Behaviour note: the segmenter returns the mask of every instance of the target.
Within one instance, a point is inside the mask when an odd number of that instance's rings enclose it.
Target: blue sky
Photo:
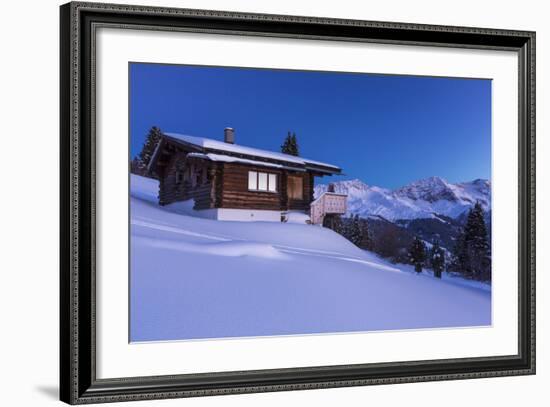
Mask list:
[[[484,79],[467,79],[259,69],[209,67],[131,63],[130,68],[130,125],[132,158],[139,152],[150,127],[155,125],[167,132],[176,132],[222,140],[224,127],[235,127],[236,143],[278,152],[288,130],[297,133],[301,156],[342,166],[345,176],[318,178],[318,184],[336,180],[359,178],[368,184],[395,188],[421,178],[439,176],[453,182],[491,177],[491,81]]]

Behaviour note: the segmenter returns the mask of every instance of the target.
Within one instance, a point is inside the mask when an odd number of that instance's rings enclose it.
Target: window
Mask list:
[[[254,171],[249,171],[248,176],[249,174],[248,181],[248,189],[251,190],[257,190],[257,175],[258,173]]]
[[[269,174],[268,185],[268,190],[271,192],[276,192],[277,190],[277,175],[275,174]]]
[[[257,189],[261,191],[267,191],[268,189],[267,185],[268,181],[268,174],[266,173],[260,173],[262,172],[258,173],[258,187]]]
[[[261,191],[277,192],[277,174],[273,174],[261,172],[253,171],[248,171],[248,190]]]
[[[301,177],[294,176],[290,176],[288,177],[288,181],[287,190],[288,198],[298,200],[303,200],[303,178]]]

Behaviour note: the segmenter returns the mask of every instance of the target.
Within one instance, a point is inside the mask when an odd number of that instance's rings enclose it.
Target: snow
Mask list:
[[[357,214],[363,217],[374,216],[380,216],[390,221],[401,220],[407,220],[423,218],[435,218],[440,219],[437,214],[455,218],[459,216],[471,208],[475,202],[479,200],[485,212],[491,209],[491,186],[488,180],[478,180],[456,184],[452,184],[439,177],[431,177],[426,179],[417,181],[396,190],[391,190],[368,185],[357,179],[346,181],[334,182],[336,192],[348,195],[348,214]],[[328,189],[328,185],[316,185],[315,190],[315,197],[319,196]]]
[[[133,342],[144,341],[346,332],[476,326],[491,325],[491,289],[465,284],[463,280],[452,276],[439,280],[426,273],[417,275],[404,266],[387,263],[374,254],[361,250],[333,231],[317,226],[294,223],[217,221],[186,215],[192,213],[188,202],[172,208],[157,206],[157,181],[131,175],[131,214],[130,338]]]
[[[192,144],[204,148],[256,156],[271,159],[304,165],[310,164],[333,168],[339,171],[339,167],[334,165],[308,159],[302,157],[298,157],[287,154],[258,149],[255,148],[228,143],[222,141],[206,138],[180,134],[176,133],[164,133],[166,136]]]
[[[445,282],[450,284],[473,288],[491,293],[491,284],[487,282],[472,280],[465,279],[456,273],[451,273],[443,272],[440,281]],[[423,269],[421,273],[419,274],[414,270],[414,266],[410,265],[400,264],[396,264],[393,266],[400,270],[399,271],[416,275],[420,277],[424,277],[430,279],[435,278],[432,270],[427,269]]]
[[[310,215],[303,212],[297,211],[288,211],[285,216],[287,224],[288,223],[292,223],[305,224],[310,221]]]
[[[288,167],[283,165],[266,162],[259,161],[246,159],[230,156],[210,153],[206,154],[200,153],[189,153],[187,156],[207,159],[212,161],[221,162],[240,163],[253,165],[273,168],[284,169],[291,169],[295,171],[306,171],[299,168],[292,167]]]

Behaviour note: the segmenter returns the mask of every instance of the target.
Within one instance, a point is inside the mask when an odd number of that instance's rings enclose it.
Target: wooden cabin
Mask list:
[[[235,136],[233,128],[225,128],[223,141],[171,133],[163,133],[149,164],[148,171],[157,173],[159,177],[159,204],[164,205],[194,199],[194,208],[200,216],[222,220],[255,220],[284,221],[287,214],[292,211],[300,211],[309,215],[313,196],[315,178],[341,173],[341,169],[337,166],[277,152],[268,151],[234,144]]]

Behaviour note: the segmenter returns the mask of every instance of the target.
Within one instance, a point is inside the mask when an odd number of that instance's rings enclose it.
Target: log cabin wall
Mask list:
[[[178,152],[171,157],[160,178],[159,191],[159,204],[164,205],[185,200],[194,199],[194,209],[208,209],[214,207],[216,194],[215,189],[217,179],[222,177],[217,174],[218,169],[213,164],[206,160],[187,157],[187,152]]]
[[[224,208],[243,209],[272,210],[280,211],[289,210],[309,210],[309,205],[313,198],[313,175],[309,173],[283,170],[274,168],[250,166],[246,165],[231,163],[223,163],[223,180],[221,188],[217,189],[220,191],[221,201],[216,203],[216,207]],[[254,171],[271,174],[277,174],[277,192],[257,191],[248,190],[248,175],[249,171]],[[290,199],[287,194],[288,182],[288,176],[300,177],[302,181],[302,199]]]
[[[229,163],[224,163],[223,168],[223,179],[221,191],[221,197],[220,208],[246,209],[267,210],[282,210],[280,200],[282,171],[275,168],[260,167]],[[248,188],[248,171],[254,171],[272,174],[277,174],[277,192],[251,191]]]
[[[163,170],[162,174],[160,175],[159,190],[159,204],[164,205],[183,200],[182,198],[183,192],[180,185],[176,181],[177,168],[185,161],[186,153],[179,152],[172,155]]]
[[[194,209],[228,208],[237,209],[270,210],[278,211],[295,210],[308,211],[313,198],[314,175],[309,172],[304,172],[260,166],[253,166],[236,163],[213,162],[199,157],[189,157],[187,151],[169,151],[163,158],[165,163],[160,174],[159,193],[159,204],[164,205],[190,199],[195,201]],[[277,175],[277,192],[248,190],[248,175],[249,171]],[[300,185],[301,194],[296,195],[296,185]],[[295,186],[289,189],[289,183]],[[300,199],[295,198],[300,195]]]

